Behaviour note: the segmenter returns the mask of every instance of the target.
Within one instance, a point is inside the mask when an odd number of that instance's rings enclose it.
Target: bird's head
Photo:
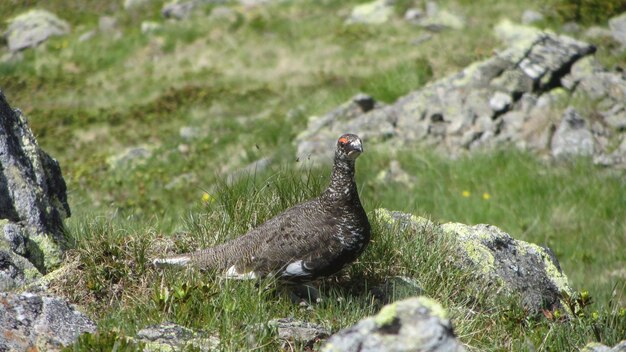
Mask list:
[[[363,152],[362,141],[357,135],[353,134],[344,134],[338,139],[337,143],[336,156],[349,159],[354,160]]]

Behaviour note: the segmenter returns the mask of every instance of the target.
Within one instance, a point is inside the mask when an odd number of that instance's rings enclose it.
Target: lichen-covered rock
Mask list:
[[[190,349],[204,351],[213,351],[218,349],[220,341],[217,337],[208,335],[205,331],[195,331],[173,323],[163,323],[158,325],[150,326],[140,330],[137,334],[136,341],[143,342],[145,345],[144,351],[177,351]]]
[[[377,24],[381,24],[387,22],[393,14],[393,2],[388,0],[376,0],[368,3],[361,4],[355,7],[346,22],[349,23]]]
[[[276,329],[279,339],[288,343],[294,342],[311,347],[320,340],[326,338],[330,335],[330,331],[322,326],[321,325],[308,322],[298,321],[292,318],[283,318],[279,319],[273,319],[268,322],[269,326]]]
[[[558,261],[552,252],[547,248],[515,239],[495,226],[487,225],[479,225],[473,226],[457,223],[449,223],[437,226],[428,220],[409,214],[381,209],[377,209],[376,213],[378,218],[383,222],[397,226],[401,230],[409,226],[430,227],[434,226],[438,227],[442,234],[448,236],[456,247],[460,256],[461,260],[458,264],[462,270],[477,276],[477,284],[481,287],[490,287],[500,294],[508,296],[514,294],[520,296],[522,305],[533,313],[538,313],[543,309],[568,308],[562,301],[562,293],[572,296],[574,292],[569,285],[566,275],[561,271]]]
[[[462,29],[465,27],[465,23],[464,19],[457,15],[444,9],[440,9],[435,1],[430,1],[426,3],[426,16],[422,16],[415,18],[412,22],[424,28],[434,32],[438,32],[447,29]]]
[[[202,5],[209,4],[220,4],[225,2],[227,0],[172,0],[164,5],[161,10],[162,17],[178,20],[182,20],[187,18],[194,14],[194,12],[204,9]]]
[[[458,245],[462,255],[466,260],[466,270],[479,274],[483,281],[480,285],[484,287],[495,287],[502,286],[508,293],[519,294],[523,306],[533,313],[539,313],[542,309],[567,308],[561,301],[563,292],[572,297],[573,291],[569,285],[567,277],[562,271],[556,258],[549,248],[542,247],[532,243],[516,240],[495,226],[482,224],[473,226],[457,223],[448,223],[441,226],[445,234],[453,238]]]
[[[6,248],[2,248],[2,244],[0,244],[0,292],[8,291],[18,287],[20,287],[30,283],[41,277],[41,274],[33,264],[23,257]]]
[[[623,340],[612,348],[600,343],[595,342],[589,343],[580,350],[580,352],[626,352],[626,340]]]
[[[363,319],[353,326],[340,331],[331,337],[321,349],[325,352],[370,352],[429,351],[436,352],[451,351],[465,351],[464,347],[455,337],[451,322],[446,318],[446,313],[440,304],[426,297],[415,297],[385,306],[376,316]]]
[[[12,293],[0,293],[0,350],[19,351],[37,350],[42,351],[56,351],[75,342],[79,335],[83,333],[95,333],[96,327],[93,321],[61,298],[49,296],[42,296],[31,293],[16,294]]]
[[[37,46],[52,36],[58,36],[67,34],[70,30],[69,24],[55,15],[45,10],[32,9],[9,20],[9,25],[4,35],[7,41],[8,45],[10,51],[17,51]]]
[[[58,162],[52,158],[39,147],[24,117],[19,110],[12,110],[4,95],[0,92],[0,218],[9,220],[1,229],[4,236],[0,237],[0,241],[7,241],[10,248],[16,253],[25,257],[42,272],[50,270],[60,263],[65,240],[63,232],[63,220],[71,214],[67,201],[66,188]]]

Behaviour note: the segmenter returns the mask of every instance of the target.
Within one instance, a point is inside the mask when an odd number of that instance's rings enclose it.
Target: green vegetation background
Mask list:
[[[362,90],[385,103],[488,56],[500,45],[490,33],[494,24],[503,17],[518,19],[525,8],[536,8],[552,14],[540,25],[556,28],[568,20],[599,24],[625,8],[616,1],[477,1],[441,2],[468,19],[468,29],[442,33],[418,46],[411,43],[422,32],[401,21],[401,11],[411,5],[409,1],[397,1],[398,18],[383,26],[343,25],[343,19],[359,1],[304,1],[282,2],[245,10],[237,5],[234,18],[207,20],[207,15],[180,22],[165,22],[160,17],[161,0],[127,13],[121,9],[121,1],[6,1],[0,2],[0,13],[7,18],[33,6],[48,9],[72,23],[72,35],[52,39],[42,48],[26,51],[22,61],[0,64],[0,85],[13,106],[25,112],[41,146],[61,162],[74,215],[67,221],[68,233],[76,245],[66,260],[69,273],[53,283],[53,289],[86,308],[99,322],[101,334],[81,339],[76,351],[117,345],[129,349],[137,347],[121,339],[145,325],[167,320],[219,334],[225,350],[256,349],[274,351],[280,344],[269,331],[251,328],[272,318],[290,316],[320,323],[335,331],[378,311],[366,289],[389,275],[405,274],[417,277],[428,293],[448,307],[461,340],[475,350],[571,350],[594,340],[613,344],[626,336],[625,302],[626,186],[624,174],[596,168],[587,159],[556,165],[536,156],[508,149],[482,153],[451,160],[422,149],[392,150],[369,144],[358,164],[358,183],[363,202],[370,214],[379,207],[409,212],[441,222],[490,223],[518,238],[552,248],[576,291],[588,291],[594,302],[576,319],[558,322],[526,317],[515,302],[473,303],[482,313],[472,315],[462,277],[439,257],[449,249],[430,230],[401,232],[375,223],[375,239],[365,255],[341,277],[321,283],[326,300],[311,311],[297,307],[283,296],[259,289],[252,283],[223,281],[210,276],[161,274],[144,265],[153,255],[208,246],[239,235],[291,205],[320,193],[328,179],[328,167],[297,162],[293,141],[310,116],[323,114]],[[411,187],[379,182],[376,177],[394,158],[415,178]],[[149,146],[153,156],[131,167],[112,167],[110,157],[134,146]],[[274,158],[268,170],[243,178],[231,185],[225,183],[225,175],[268,155]],[[81,43],[77,37],[96,26],[99,15],[116,15],[121,35],[101,34]],[[626,54],[614,54],[615,43],[601,42],[596,56],[608,67],[626,64]],[[164,22],[162,29],[151,35],[141,34],[140,23],[146,20]],[[198,137],[185,141],[178,132],[185,125],[202,132]],[[213,6],[202,8],[208,16]]]

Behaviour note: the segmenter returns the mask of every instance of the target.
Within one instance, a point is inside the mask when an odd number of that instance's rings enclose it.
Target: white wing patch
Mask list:
[[[282,275],[283,276],[307,276],[310,274],[309,273],[305,271],[305,268],[302,260],[298,260],[296,261],[291,263],[287,265]]]
[[[257,277],[256,273],[253,272],[241,273],[238,272],[235,265],[233,265],[225,272],[224,277],[228,279],[245,280],[256,279]]]
[[[156,266],[170,265],[179,266],[183,266],[187,264],[188,264],[191,259],[190,257],[186,256],[180,256],[182,257],[166,258],[162,258],[154,259],[152,263]]]

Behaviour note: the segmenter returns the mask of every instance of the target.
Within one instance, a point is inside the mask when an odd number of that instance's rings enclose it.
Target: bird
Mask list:
[[[355,180],[355,161],[363,152],[362,140],[356,135],[348,133],[340,136],[337,140],[332,171],[329,185],[318,197],[296,205],[280,213],[242,236],[216,246],[189,253],[153,260],[153,264],[158,267],[176,266],[191,267],[206,271],[221,271],[226,278],[243,279],[252,279],[266,277],[274,277],[283,282],[298,284],[311,282],[319,278],[330,276],[356,260],[363,252],[370,241],[371,227],[366,213],[361,203]]]

